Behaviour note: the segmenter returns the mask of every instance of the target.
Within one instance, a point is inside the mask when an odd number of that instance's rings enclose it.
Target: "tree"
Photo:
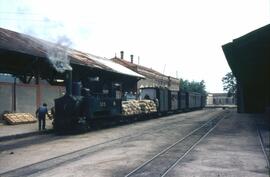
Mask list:
[[[189,82],[191,81],[180,79],[180,90],[181,90],[189,92],[196,92],[201,93],[205,95],[207,94],[205,85],[205,81],[203,80],[199,82],[193,81]]]
[[[189,88],[189,81],[187,80],[180,79],[180,90],[187,91],[191,90]]]
[[[227,92],[228,97],[229,97],[233,96],[235,99],[237,90],[237,84],[236,79],[232,72],[227,73],[222,79],[223,85],[223,90]]]

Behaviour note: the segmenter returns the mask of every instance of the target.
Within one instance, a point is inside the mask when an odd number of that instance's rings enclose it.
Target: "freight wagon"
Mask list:
[[[204,102],[205,96],[199,93],[193,92],[176,91],[168,90],[167,88],[151,87],[147,87],[145,88],[141,88],[140,91],[140,99],[149,99],[154,100],[157,104],[157,110],[161,113],[176,112],[181,111],[185,111],[199,109],[203,108],[205,106]]]

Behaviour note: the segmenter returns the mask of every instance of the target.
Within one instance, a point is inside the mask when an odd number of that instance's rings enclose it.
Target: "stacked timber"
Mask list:
[[[9,124],[13,125],[17,124],[32,123],[36,122],[38,120],[29,113],[8,113],[3,115],[3,119]]]
[[[122,114],[126,116],[130,115],[147,114],[155,112],[157,112],[157,108],[155,102],[151,100],[131,100],[127,101],[123,101],[122,104]]]

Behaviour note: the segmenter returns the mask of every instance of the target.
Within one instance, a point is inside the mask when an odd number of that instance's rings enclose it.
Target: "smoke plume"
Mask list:
[[[72,70],[72,68],[70,65],[70,59],[68,55],[68,48],[71,44],[71,41],[65,36],[61,36],[63,37],[59,37],[57,43],[49,48],[47,50],[47,56],[53,66],[56,70],[58,72],[62,73],[66,71],[67,70]]]

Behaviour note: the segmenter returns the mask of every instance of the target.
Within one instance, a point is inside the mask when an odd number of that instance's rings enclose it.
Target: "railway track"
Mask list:
[[[117,138],[97,144],[89,146],[85,148],[81,149],[55,157],[42,161],[32,164],[19,168],[9,171],[0,174],[1,177],[8,176],[27,176],[32,175],[48,170],[58,167],[61,165],[68,163],[73,162],[87,156],[88,155],[110,147],[120,145],[130,140],[130,139],[139,137],[147,134],[151,134],[155,132],[159,132],[164,130],[169,129],[175,128],[181,126],[174,124],[173,127],[170,123],[166,125],[162,127],[164,128],[157,127],[153,128],[154,129],[144,131],[136,135],[128,135]],[[211,112],[207,112],[207,114],[202,116],[208,116],[215,117],[211,119],[203,122],[203,125],[210,124],[208,123],[212,122],[217,119],[217,117],[223,116],[226,111],[222,111],[217,113],[214,113],[210,111]],[[180,122],[182,121],[178,121],[176,122]],[[183,121],[186,119],[182,120]]]
[[[224,115],[220,115],[208,121],[199,127],[195,129],[188,134],[184,137],[180,139],[157,154],[147,161],[143,163],[139,166],[126,175],[124,176],[126,177],[137,176],[143,177],[141,176],[152,176],[154,177],[159,176],[163,177],[167,175],[178,163],[180,163],[183,158],[198,144],[214,129],[223,118],[228,116],[228,112]]]
[[[270,171],[269,155],[267,155],[267,152],[263,138],[258,124],[256,124],[256,127],[258,136],[260,143],[261,148],[263,153],[266,160],[267,166]]]
[[[10,150],[25,147],[32,145],[44,143],[57,140],[65,139],[67,137],[65,136],[56,136],[50,133],[50,134],[34,135],[21,138],[21,137],[9,140],[0,141],[0,152],[7,150]],[[173,121],[169,121],[164,123],[163,126],[165,128],[161,130],[164,130],[171,128],[172,123],[176,125],[179,123],[181,123],[193,117],[194,116],[188,116],[184,119]],[[215,112],[216,111],[211,110],[207,110],[207,111],[203,113],[204,115],[202,116],[208,116]],[[180,115],[171,115],[173,116],[169,116],[168,118],[173,118]],[[109,127],[107,126],[101,126],[100,129],[107,128]],[[157,127],[152,128],[154,129],[150,129],[150,131],[155,131],[156,128],[159,128]],[[99,128],[95,129],[92,131],[100,130],[98,129]],[[163,117],[166,118],[168,117]]]

